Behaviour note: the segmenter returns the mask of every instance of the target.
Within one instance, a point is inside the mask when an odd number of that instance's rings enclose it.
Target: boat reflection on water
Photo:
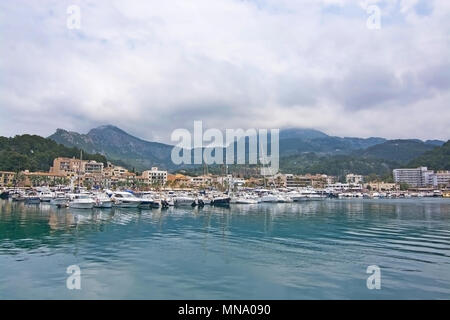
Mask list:
[[[366,299],[379,298],[392,299],[445,298],[450,295],[450,276],[448,272],[450,204],[446,199],[417,199],[409,199],[304,201],[284,203],[262,203],[257,205],[203,206],[172,206],[168,208],[130,208],[90,209],[58,208],[51,204],[28,205],[24,202],[0,200],[0,299],[21,298],[54,299],[92,298],[129,299],[177,299],[200,298],[227,299],[231,297],[242,299]],[[380,264],[387,280],[396,279],[395,283],[374,293],[366,288],[366,268],[373,264]],[[65,288],[66,267],[74,264],[79,265],[83,273],[83,290],[76,293]],[[20,280],[24,274],[27,281]]]

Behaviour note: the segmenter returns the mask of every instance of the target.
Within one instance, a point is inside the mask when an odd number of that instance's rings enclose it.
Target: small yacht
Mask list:
[[[97,194],[92,197],[95,202],[94,207],[97,208],[111,208],[113,203],[113,202],[106,193],[100,193],[98,194]]]
[[[307,196],[306,195],[299,192],[290,192],[288,195],[293,202],[298,202],[307,200]]]
[[[289,196],[282,194],[278,194],[277,196],[279,204],[280,203],[292,203],[293,201]]]
[[[25,196],[25,203],[28,204],[40,204],[41,201],[39,195],[35,192],[31,192]]]
[[[307,189],[302,190],[301,194],[305,195],[307,200],[322,200],[326,199],[326,195],[320,193],[315,190],[316,189],[311,188],[307,188]]]
[[[215,206],[228,206],[230,203],[231,198],[227,196],[217,196],[212,199],[212,205]]]
[[[61,205],[66,204],[69,200],[68,196],[63,192],[55,192],[54,197],[50,200],[50,204],[53,205]]]
[[[162,207],[162,200],[161,200],[159,195],[154,193],[144,193],[141,198],[143,201],[140,206],[140,208],[158,208]]]
[[[91,209],[95,206],[95,201],[88,195],[90,194],[72,194],[74,195],[70,195],[70,200],[68,205],[70,208],[81,209]]]
[[[11,194],[10,194],[12,201],[21,202],[21,201],[25,201],[26,197],[25,197],[26,195],[21,191],[15,191]]]
[[[238,197],[234,199],[234,203],[237,204],[258,204],[258,200],[248,197]]]
[[[190,196],[178,196],[174,198],[174,205],[177,206],[191,206],[196,203],[196,199]]]
[[[40,201],[43,202],[51,202],[54,196],[53,193],[47,190],[43,191],[42,190],[39,194]]]
[[[127,208],[138,208],[144,200],[140,198],[137,197],[129,192],[121,191],[122,192],[117,191],[112,193],[111,199],[116,207]]]
[[[266,194],[261,196],[261,202],[268,203],[277,203],[279,199],[276,195],[272,194]]]
[[[174,206],[174,199],[171,197],[167,197],[163,199],[163,202],[168,206]]]

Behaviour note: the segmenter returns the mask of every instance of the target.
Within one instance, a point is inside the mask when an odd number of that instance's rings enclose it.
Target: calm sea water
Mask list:
[[[445,199],[406,199],[402,200],[333,200],[287,204],[237,205],[230,208],[177,209],[140,211],[128,209],[95,210],[87,212],[73,209],[60,209],[44,204],[34,206],[0,200],[0,299],[170,299],[415,299],[450,299],[450,201]],[[68,290],[66,286],[67,268],[71,265],[78,265],[81,270],[81,290]],[[366,285],[368,265],[378,265],[381,269],[381,290],[369,290]]]

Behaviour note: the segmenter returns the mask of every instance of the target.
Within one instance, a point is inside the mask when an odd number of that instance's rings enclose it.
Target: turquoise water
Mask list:
[[[229,208],[177,209],[140,211],[127,209],[96,210],[87,212],[70,209],[58,209],[46,204],[34,206],[0,200],[0,299],[106,299],[375,299],[450,299],[450,201],[445,199],[406,199],[402,200],[332,200],[286,204],[242,205]],[[66,286],[66,268],[71,265],[78,265],[81,270],[81,290],[68,290]],[[366,285],[368,265],[378,265],[381,269],[381,290],[369,290]]]

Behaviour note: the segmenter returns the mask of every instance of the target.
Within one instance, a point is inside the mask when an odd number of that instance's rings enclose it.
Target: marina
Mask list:
[[[111,190],[89,190],[80,187],[75,194],[73,188],[62,186],[55,188],[46,187],[34,188],[20,188],[0,190],[0,198],[7,200],[29,204],[47,203],[60,207],[70,207],[80,209],[107,208],[115,207],[148,209],[153,208],[166,208],[171,206],[192,207],[209,205],[216,206],[243,205],[257,205],[263,203],[287,203],[309,201],[323,201],[329,199],[390,199],[413,198],[448,198],[446,194],[439,190],[424,192],[412,192],[406,191],[365,193],[361,192],[342,192],[332,189],[296,188],[268,189],[254,188],[240,188],[236,191],[221,192],[216,190],[163,190],[155,191]]]
[[[445,198],[418,198],[376,199],[343,199],[329,198],[323,201],[304,201],[284,203],[234,204],[227,206],[170,206],[166,208],[139,209],[122,207],[82,209],[67,207],[59,208],[47,201],[34,206],[23,201],[0,200],[0,299],[251,299],[446,299],[450,294],[450,275],[448,271],[450,254],[450,202]],[[374,264],[381,267],[381,290],[367,290],[367,267]],[[81,290],[66,289],[67,269],[72,264],[81,268]]]

